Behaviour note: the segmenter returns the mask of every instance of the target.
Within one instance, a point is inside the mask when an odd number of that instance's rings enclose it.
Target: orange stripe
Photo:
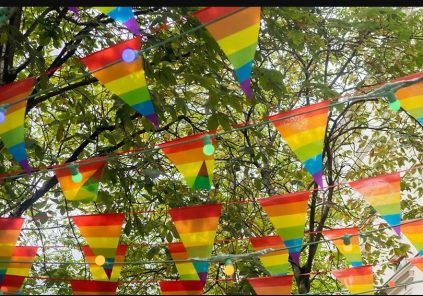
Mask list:
[[[287,121],[282,121],[274,122],[275,127],[281,127],[281,132],[284,137],[288,137],[295,134],[311,129],[320,127],[326,125],[328,116],[326,112],[322,114],[316,114],[316,116],[305,118],[294,118],[299,120],[289,122]]]
[[[110,225],[108,226],[81,226],[79,227],[81,234],[85,237],[116,237],[120,236],[122,227],[121,225]]]
[[[174,221],[174,223],[179,233],[190,233],[195,232],[212,231],[216,230],[216,228],[218,221],[218,217],[209,217],[211,218],[194,219],[178,221]]]
[[[417,83],[407,87],[401,88],[396,92],[396,95],[399,100],[410,97],[417,96],[423,94],[423,81],[418,83]]]
[[[304,212],[305,204],[307,203],[304,201],[300,201],[302,202],[298,202],[280,205],[269,206],[265,206],[263,207],[268,215],[268,216],[272,217],[275,216],[288,215],[302,213]]]
[[[107,83],[123,77],[135,72],[138,72],[143,70],[141,57],[138,57],[134,62],[130,63],[121,62],[104,69],[100,71],[94,73],[94,75],[101,83],[105,84]]]

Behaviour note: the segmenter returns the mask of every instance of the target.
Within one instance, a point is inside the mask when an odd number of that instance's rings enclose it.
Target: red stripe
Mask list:
[[[116,256],[125,256],[128,248],[128,245],[126,245],[120,244],[122,245],[118,245],[116,253]]]
[[[179,152],[196,148],[199,148],[204,146],[204,144],[201,138],[206,134],[210,134],[213,135],[216,133],[216,129],[212,131],[206,132],[198,134],[188,136],[163,143],[159,144],[159,148],[161,148],[163,152],[163,153],[168,154]],[[216,139],[212,136],[212,141],[215,146],[216,144]],[[184,143],[187,141],[191,141],[193,142]],[[173,146],[171,147],[166,147],[168,146]]]
[[[21,229],[25,219],[23,218],[17,217],[14,217],[10,218],[0,218],[0,230],[19,230]]]
[[[114,292],[116,291],[118,286],[118,282],[99,281],[81,280],[71,280],[71,284],[72,288],[73,291],[98,292]]]
[[[13,252],[12,256],[22,256],[31,257],[35,257],[38,250],[38,246],[16,246],[13,251]]]
[[[281,247],[284,246],[284,245],[280,237],[281,236],[266,236],[262,237],[254,237],[250,238],[250,241],[254,248],[263,248],[277,246]]]
[[[202,291],[203,287],[203,285],[200,280],[177,280],[173,281],[161,281],[159,282],[160,288],[162,292],[183,291]]]
[[[125,245],[121,244],[123,245],[118,245],[117,248],[116,252],[116,256],[125,256],[128,248],[128,245]],[[84,255],[90,257],[90,256],[94,257],[96,256],[92,250],[90,246],[81,246],[82,252],[83,250]]]
[[[198,219],[212,217],[219,217],[221,213],[222,204],[210,204],[206,205],[200,205],[184,207],[169,209],[169,213],[171,216],[173,221],[180,221],[194,219]]]
[[[281,276],[261,277],[251,278],[247,279],[251,284],[254,287],[261,287],[282,286],[291,286],[292,284],[293,276],[291,275],[285,275]]]
[[[353,276],[359,276],[368,274],[372,274],[372,265],[367,265],[365,266],[353,267],[345,269],[339,270],[333,270],[332,273],[335,277],[340,278],[348,277]]]
[[[203,9],[202,9],[193,13],[192,15],[196,17],[200,22],[204,23],[208,23],[213,20],[217,18],[222,17],[241,8],[242,7],[208,7]]]
[[[1,286],[7,287],[7,286],[11,287],[15,287],[19,288],[23,285],[22,284],[26,277],[23,276],[11,275],[6,274],[2,282]]]
[[[375,181],[391,183],[400,181],[400,174],[399,172],[395,172],[395,173],[383,175],[384,176],[377,176],[359,180],[357,181],[350,182],[349,185],[352,187],[361,188],[362,186],[361,187],[362,184],[366,185],[370,184],[368,182],[372,180],[375,183],[379,183]]]
[[[23,93],[29,92],[33,87],[36,80],[36,78],[34,77],[30,77],[23,80],[19,80],[2,86],[0,86],[0,102],[16,96]]]
[[[108,214],[95,214],[91,215],[73,216],[72,218],[75,224],[79,226],[101,226],[118,225],[122,225],[125,217],[125,213],[112,213]],[[107,233],[104,234],[107,235]]]
[[[357,227],[351,227],[353,228],[335,229],[322,231],[322,234],[330,238],[340,237],[346,234],[350,234],[352,235],[360,233]]]
[[[181,242],[177,242],[175,243],[168,243],[167,246],[170,252],[173,253],[185,253],[187,252],[185,246],[184,248],[184,244]]]
[[[81,61],[88,67],[90,71],[94,71],[108,64],[121,60],[121,55],[123,50],[129,48],[136,50],[141,50],[141,37],[139,36],[134,38],[114,45],[104,49],[91,54],[85,57],[81,58]]]
[[[90,161],[96,161],[92,163],[85,164],[82,162],[76,163],[79,171],[82,173],[89,171],[95,170],[99,170],[103,169],[106,164],[106,158],[102,158],[105,160],[100,162],[101,158],[96,158],[98,159],[87,159]],[[70,163],[65,163],[67,164],[60,165],[55,168],[60,168],[54,171],[57,177],[60,177],[71,176],[71,170],[69,169]]]
[[[276,195],[266,198],[257,200],[260,202],[260,203],[262,207],[269,206],[277,205],[286,204],[303,201],[305,201],[309,199],[310,192],[308,191],[301,191],[303,192],[298,192],[290,193],[282,195]]]
[[[302,107],[296,109],[283,112],[273,115],[265,117],[265,119],[272,120],[277,119],[282,117],[293,116],[297,115],[302,116],[305,118],[316,116],[316,115],[328,112],[328,108],[331,102],[329,101],[324,101],[319,103]],[[303,112],[307,112],[306,114],[302,114],[300,113],[305,113]],[[326,107],[326,109],[321,109],[319,108],[323,108]],[[279,122],[275,122],[276,125]],[[279,121],[280,122],[283,120]]]

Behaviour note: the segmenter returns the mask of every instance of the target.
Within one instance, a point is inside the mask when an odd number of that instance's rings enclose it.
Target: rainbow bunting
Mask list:
[[[423,228],[423,220],[419,219],[415,220],[403,221],[401,228],[402,233],[406,236],[418,251],[420,256],[423,256],[423,234],[422,236]]]
[[[24,138],[24,121],[27,102],[27,98],[31,93],[36,80],[37,79],[33,77],[32,77],[14,82],[1,86],[0,87],[0,105],[6,105],[5,115],[5,119],[3,123],[0,123],[0,136],[5,146],[13,157],[26,172],[27,174],[31,174],[31,169],[28,163]]]
[[[416,257],[409,259],[410,263],[414,266],[418,268],[419,270],[423,272],[423,256],[419,256],[417,257]]]
[[[352,228],[336,229],[330,230],[326,230],[322,231],[322,234],[334,243],[340,252],[345,256],[352,266],[362,266],[362,262],[361,251],[359,243],[359,232],[358,228],[354,227]],[[350,238],[350,244],[346,245],[343,240],[343,235],[352,235]]]
[[[423,81],[421,81],[406,87],[401,88],[395,93],[396,97],[400,102],[401,107],[405,110],[412,116],[423,126]]]
[[[372,177],[348,183],[353,189],[359,192],[382,217],[391,226],[392,226],[399,237],[401,232],[400,227],[401,217],[400,210],[400,173],[387,174],[387,175]]]
[[[323,174],[322,155],[326,130],[330,101],[326,101],[315,104],[284,112],[267,117],[273,124],[295,154],[304,165],[320,188],[323,188]]]
[[[293,277],[292,275],[280,275],[278,276],[263,277],[249,278],[247,279],[250,284],[253,288],[257,295],[291,295],[291,289],[292,285]]]
[[[89,263],[89,267],[91,272],[92,277],[94,280],[107,281],[118,281],[123,265],[120,263],[114,263],[107,267],[111,268],[110,279],[104,267],[96,264],[95,261],[96,256],[93,252],[89,246],[82,246],[82,251],[84,254],[86,263]],[[128,247],[127,245],[118,245],[115,257],[113,262],[124,262],[125,258],[125,255],[127,251]]]
[[[260,260],[269,273],[273,276],[280,275],[285,275],[288,273],[289,265],[288,259],[289,257],[289,253],[287,249],[273,252],[260,256]],[[280,236],[267,236],[263,237],[254,237],[249,239],[253,247],[254,251],[258,251],[269,248],[278,249],[285,248],[285,245],[282,240]]]
[[[176,267],[179,273],[179,276],[181,280],[200,280],[200,279],[196,270],[192,262],[175,262]],[[167,246],[173,260],[185,260],[189,259],[189,256],[182,242],[177,242],[175,243],[168,243]]]
[[[8,265],[7,271],[1,284],[0,283],[1,288],[0,290],[9,294],[18,294],[26,277],[28,276],[30,271],[38,249],[38,247],[24,246],[16,246],[13,251],[11,261]],[[28,263],[12,263],[14,262],[30,262]]]
[[[112,92],[118,96],[129,105],[138,112],[143,115],[148,119],[158,128],[158,120],[154,108],[147,86],[143,66],[142,56],[138,56],[133,62],[127,63],[122,60],[122,52],[126,49],[130,49],[140,51],[141,47],[141,41],[140,36],[136,38],[122,42],[82,58],[81,60],[101,83]]]
[[[176,166],[185,179],[191,189],[201,189],[210,190],[213,181],[214,161],[214,154],[208,156],[203,153],[204,142],[203,142],[202,137],[206,134],[214,135],[216,131],[209,131],[209,132],[189,136],[166,142],[159,145],[163,152]],[[216,149],[216,141],[215,137],[212,137],[212,144]]]
[[[67,168],[68,164],[60,166],[64,168],[62,169],[55,170],[55,173],[66,199],[76,201],[96,201],[97,199],[99,187],[99,183],[102,177],[106,161],[99,158],[90,158],[90,163],[84,164],[84,162],[79,162],[77,165],[79,171],[83,177],[81,182],[77,183],[72,181],[71,169]]]
[[[16,246],[16,243],[19,237],[21,229],[25,219],[23,218],[0,218],[0,261],[10,261],[14,253],[14,250]],[[0,283],[2,283],[4,277],[7,271],[8,267],[8,263],[0,263]]]
[[[106,260],[106,264],[102,266],[108,278],[111,279],[112,271],[116,256],[123,223],[124,222],[125,214],[93,214],[95,215],[73,216],[72,218],[74,222],[79,228],[81,234],[87,242],[94,256],[104,256]]]
[[[121,6],[123,7],[93,7],[95,8],[101,12],[107,15],[116,21],[122,23],[135,35],[140,36],[141,34],[139,29],[138,24],[135,18],[133,11],[131,7],[125,7]]]
[[[310,193],[307,190],[302,192],[298,192],[281,195],[276,195],[263,199],[259,199],[260,204],[267,214],[272,223],[275,228],[277,233],[281,238],[288,249],[292,259],[298,266],[299,264],[301,247],[303,241],[304,229],[307,213],[307,207]]]
[[[257,45],[260,26],[260,7],[250,7],[246,8],[238,7],[208,7],[193,14],[202,24],[206,25],[206,29],[216,40],[220,47],[234,67],[236,76],[240,83],[241,87],[248,98],[252,98],[253,94],[250,86],[251,80],[251,72]]]
[[[118,282],[97,281],[87,280],[70,280],[73,293],[73,295],[116,295],[116,291],[118,286]]]
[[[169,214],[170,214],[184,246],[190,258],[209,258],[211,255],[213,246],[222,206],[221,204],[210,204],[206,205],[199,205],[169,209]],[[207,278],[209,263],[207,262],[194,261],[193,264],[203,284],[207,281]]]
[[[349,290],[351,294],[356,294],[360,293],[367,294],[373,294],[374,286],[374,281],[372,269],[372,265],[368,265],[364,266],[353,267],[349,268],[340,270],[335,270],[331,271],[334,277],[339,281]]]
[[[159,283],[162,296],[163,295],[201,295],[202,293],[203,288],[203,284],[201,281],[197,280],[177,280],[175,281],[160,281]]]

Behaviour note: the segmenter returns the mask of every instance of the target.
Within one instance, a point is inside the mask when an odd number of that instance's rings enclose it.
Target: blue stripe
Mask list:
[[[301,247],[303,240],[303,238],[298,238],[300,239],[284,240],[284,242],[285,244],[288,249],[289,253],[296,252],[297,252],[301,251]],[[297,246],[293,248],[289,248],[293,246]]]
[[[417,119],[419,123],[423,125],[423,117],[421,118],[419,118]]]
[[[239,81],[242,82],[246,80],[251,77],[251,73],[253,61],[250,61],[250,62],[244,65],[237,69],[236,70],[236,75]]]
[[[351,262],[351,265],[354,267],[358,266],[362,266],[363,265],[361,261],[353,261],[355,262]]]
[[[384,217],[382,218],[386,220],[389,225],[399,225],[401,220],[399,212],[398,214],[396,214],[381,216]]]
[[[318,172],[322,171],[322,154],[319,154],[307,160],[304,163],[305,168],[309,171],[312,175]]]
[[[108,15],[115,20],[121,22],[125,22],[131,18],[135,16],[134,15],[131,7],[116,7],[116,8],[109,12]]]
[[[16,161],[19,162],[27,159],[25,143],[20,143],[18,144],[8,148],[8,150],[13,156]]]
[[[419,255],[422,256],[423,256],[423,250],[419,250]]]
[[[131,106],[133,108],[138,112],[145,116],[150,115],[155,113],[154,108],[154,107],[151,100],[150,100]]]
[[[208,272],[209,264],[210,263],[206,262],[193,261],[193,264],[198,274],[199,273],[204,272]]]

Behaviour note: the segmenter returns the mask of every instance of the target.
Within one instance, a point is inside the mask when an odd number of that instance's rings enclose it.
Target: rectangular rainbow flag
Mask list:
[[[91,272],[92,277],[94,280],[107,281],[113,281],[117,282],[119,279],[121,271],[123,264],[119,263],[115,263],[111,264],[111,272],[110,279],[103,266],[96,265],[95,260],[96,256],[89,246],[82,246],[82,251],[84,254],[86,263],[89,263],[89,267]],[[116,253],[114,260],[116,262],[124,262],[126,253],[129,245],[118,245]]]
[[[260,260],[265,268],[272,276],[281,275],[287,275],[290,264],[288,263],[289,253],[287,249],[278,251],[273,252],[260,256]],[[285,245],[282,240],[280,236],[266,236],[262,237],[253,237],[249,239],[253,247],[254,251],[258,251],[269,248],[278,249],[285,248]]]
[[[107,15],[116,21],[121,23],[125,25],[134,35],[140,36],[141,34],[136,20],[133,12],[132,7],[127,7],[121,6],[123,7],[93,7],[95,8],[101,12]]]
[[[310,192],[308,191],[301,192],[298,192],[281,195],[276,195],[263,199],[259,199],[260,204],[267,214],[270,220],[275,228],[277,233],[283,241],[286,246],[289,250],[289,254],[291,255],[292,261],[299,265],[301,247],[303,240],[304,232],[304,228],[306,220],[308,203]]]
[[[420,256],[423,256],[423,220],[419,219],[415,220],[413,220],[403,221],[401,228],[402,233],[406,236],[418,251]]]
[[[423,256],[417,256],[419,257],[410,258],[409,260],[411,264],[419,269],[419,270],[423,272]]]
[[[35,77],[30,77],[23,80],[19,80],[2,86],[0,86],[0,105],[6,105],[5,116],[4,122],[0,123],[0,136],[3,143],[13,157],[26,172],[28,174],[32,173],[27,158],[26,148],[24,140],[24,122],[27,103],[27,98],[32,92],[36,79]]]
[[[348,183],[353,189],[359,192],[382,217],[391,226],[399,236],[401,232],[400,227],[401,218],[400,197],[400,173],[387,174],[387,175],[372,177]]]
[[[421,81],[416,83],[409,86],[404,87],[397,90],[395,94],[397,98],[400,102],[401,107],[409,113],[413,117],[423,126],[423,81]]]
[[[372,265],[368,265],[364,266],[353,267],[349,268],[340,270],[335,270],[331,271],[332,275],[339,281],[349,290],[351,294],[373,294],[374,286],[374,281],[372,269]]]
[[[160,281],[159,284],[162,296],[163,295],[202,295],[203,285],[202,281],[196,280],[176,280],[174,281]]]
[[[208,7],[198,11],[194,15],[206,28],[211,35],[212,35],[235,69],[236,76],[240,83],[241,87],[248,98],[252,98],[253,94],[251,88],[251,72],[257,45],[260,27],[260,15],[261,11],[260,7],[249,7],[245,8],[239,7]]]
[[[73,295],[116,295],[116,291],[118,286],[118,282],[97,281],[89,280],[70,280],[73,293]]]
[[[69,164],[59,166],[55,173],[66,199],[74,201],[82,201],[86,202],[91,201],[96,201],[98,196],[99,184],[101,180],[106,163],[106,158],[91,158],[88,163],[84,164],[85,160],[77,163],[79,171],[83,177],[81,182],[77,183],[72,181],[71,169],[68,168]]]
[[[323,188],[323,172],[322,155],[327,124],[330,101],[324,101],[319,103],[307,106],[284,112],[267,117],[273,124],[293,151],[313,178],[320,188]]]
[[[111,279],[112,271],[116,256],[123,223],[125,218],[125,214],[117,213],[111,214],[100,214],[77,216],[72,217],[73,222],[78,226],[81,234],[87,242],[92,252],[96,256],[104,256],[107,263],[103,265],[104,270],[108,278]]]
[[[125,41],[112,46],[89,55],[81,59],[81,60],[98,80],[113,93],[120,97],[122,100],[148,119],[157,127],[159,126],[157,116],[148,89],[145,78],[142,56],[140,55],[131,63],[124,62],[122,59],[122,52],[126,49],[131,49],[137,51],[141,51],[141,40],[139,36],[135,38]],[[109,64],[114,63],[113,66]]]
[[[257,295],[290,295],[292,286],[293,276],[291,275],[280,275],[278,276],[263,277],[249,278],[247,279],[250,284],[253,288]]]
[[[188,136],[171,141],[166,142],[159,145],[163,152],[178,169],[188,184],[192,189],[201,189],[210,190],[212,185],[214,166],[214,153],[211,155],[205,155],[203,151],[204,143],[202,139],[205,134],[215,135],[216,131],[211,131],[203,133]],[[216,148],[217,144],[215,137],[211,136],[212,145]]]
[[[206,205],[201,205],[191,206],[169,209],[169,214],[170,214],[184,246],[190,258],[209,258],[211,255],[222,206],[221,204],[210,204]],[[205,282],[206,284],[209,264],[208,262],[194,261],[193,264],[204,286]]]
[[[182,242],[177,242],[175,243],[167,243],[167,247],[171,255],[172,259],[176,261],[175,264],[177,269],[179,273],[179,278],[182,280],[200,280],[197,272],[192,262],[187,261],[185,262],[178,262],[175,260],[186,260],[190,258]]]
[[[359,243],[359,231],[357,227],[353,227],[351,228],[338,229],[326,230],[322,231],[322,233],[325,237],[333,242],[339,251],[341,253],[345,256],[352,266],[362,266],[362,258],[361,251]],[[352,235],[350,238],[350,244],[346,245],[342,238],[345,235]]]
[[[19,237],[21,229],[25,219],[23,218],[12,217],[12,218],[0,218],[0,261],[11,261],[17,241]],[[7,271],[9,263],[0,263],[0,283],[2,283],[4,277]]]

